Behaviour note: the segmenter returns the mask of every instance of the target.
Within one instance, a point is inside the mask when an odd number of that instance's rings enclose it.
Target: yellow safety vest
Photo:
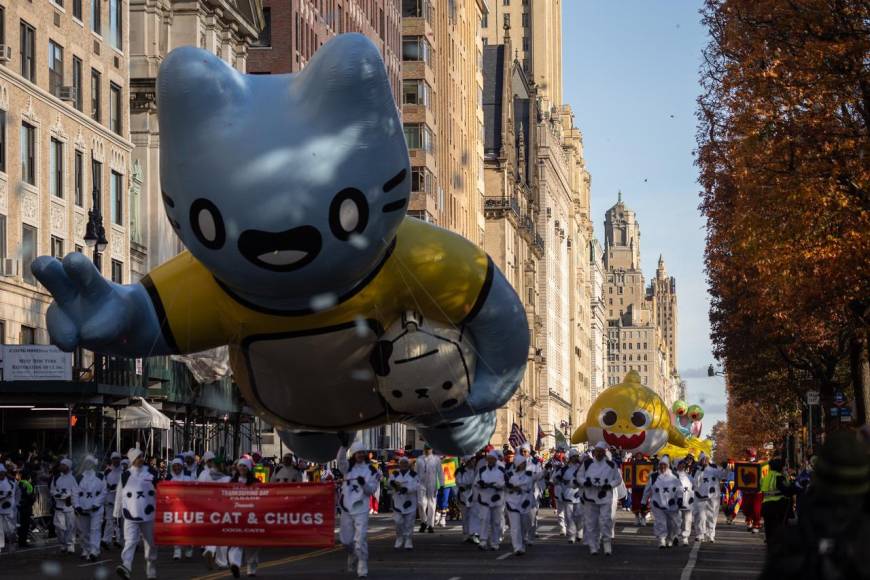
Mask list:
[[[763,498],[762,503],[766,503],[785,499],[781,492],[776,486],[777,478],[782,477],[781,473],[771,469],[762,479],[760,486],[760,491],[763,492]]]

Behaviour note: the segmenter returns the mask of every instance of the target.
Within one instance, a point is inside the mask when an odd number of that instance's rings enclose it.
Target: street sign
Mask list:
[[[47,345],[4,345],[3,349],[4,353],[3,360],[4,380],[11,381],[28,381],[49,380],[68,381],[72,380],[72,354],[63,352],[55,346]]]
[[[835,406],[840,407],[845,406],[847,402],[845,396],[843,392],[838,390],[839,391],[835,391],[834,396],[833,402]]]
[[[807,405],[818,405],[820,401],[820,395],[819,391],[809,391],[806,393]]]

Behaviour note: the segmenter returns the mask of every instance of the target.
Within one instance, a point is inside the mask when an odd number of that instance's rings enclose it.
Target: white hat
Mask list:
[[[112,460],[117,458],[119,459],[122,457],[121,454],[116,451],[111,453],[110,458]]]
[[[601,449],[606,450],[608,449],[608,445],[604,441],[600,441],[595,445],[595,449]]]
[[[353,455],[357,453],[357,452],[366,451],[366,449],[363,443],[358,441],[352,444],[348,451],[349,455]]]
[[[670,465],[670,459],[668,455],[664,455],[660,458],[659,463],[661,464]]]
[[[523,449],[531,451],[531,448],[530,443],[527,442],[523,442],[518,448],[518,450],[522,450]]]
[[[571,448],[568,450],[568,454],[569,458],[572,457],[576,457],[580,455],[580,451],[575,448]]]
[[[493,449],[487,453],[487,456],[497,458],[495,459],[500,459],[501,456],[498,450]]]
[[[248,470],[252,470],[253,468],[253,462],[249,459],[245,458],[238,460],[238,465],[241,466],[245,466]]]
[[[521,465],[526,463],[527,459],[523,456],[520,454],[516,454],[514,460],[514,465],[517,466]]]
[[[82,463],[87,463],[89,462],[93,464],[93,465],[97,465],[98,463],[97,459],[93,456],[93,455],[89,454],[83,458]]]
[[[71,459],[65,458],[59,462],[62,465],[66,465],[67,467],[72,468],[73,464],[74,463],[70,460]]]
[[[127,457],[131,464],[139,457],[143,455],[142,449],[132,448],[128,450]]]
[[[125,457],[121,459],[120,464],[123,465],[128,465],[130,464],[130,460],[127,458]]]
[[[170,462],[172,466],[173,465],[184,465],[184,463],[181,458],[176,457]]]
[[[182,456],[186,459],[189,458],[193,458],[195,457],[195,453],[192,451],[191,450],[183,452]]]
[[[202,460],[203,462],[207,462],[214,459],[215,458],[215,454],[214,453],[210,451],[206,451],[202,456]]]

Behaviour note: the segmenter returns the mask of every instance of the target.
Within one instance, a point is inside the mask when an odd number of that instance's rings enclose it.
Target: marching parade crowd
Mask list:
[[[521,556],[535,543],[539,510],[555,509],[561,534],[570,544],[585,543],[591,554],[613,554],[614,520],[619,508],[633,511],[637,526],[645,526],[652,514],[655,539],[661,549],[697,542],[714,542],[721,501],[730,524],[742,506],[749,531],[758,532],[763,516],[768,539],[786,521],[791,501],[810,481],[806,469],[793,482],[783,474],[781,462],[774,458],[757,494],[735,490],[733,474],[727,467],[714,465],[704,454],[675,461],[668,457],[625,456],[601,442],[587,453],[574,448],[556,451],[545,461],[525,442],[516,449],[488,447],[477,454],[460,458],[453,486],[446,486],[441,458],[427,445],[416,459],[401,449],[391,454],[391,461],[378,461],[358,442],[341,450],[332,466],[309,464],[288,453],[275,465],[254,451],[231,463],[207,451],[200,458],[191,451],[179,454],[166,465],[145,457],[140,449],[130,449],[125,456],[113,451],[104,465],[90,454],[76,464],[64,457],[52,465],[34,455],[0,461],[0,551],[27,546],[34,528],[41,526],[54,532],[62,554],[75,554],[77,544],[82,559],[94,561],[113,547],[122,549],[118,575],[129,579],[138,543],[143,543],[147,578],[156,578],[157,549],[153,539],[158,481],[258,484],[262,483],[336,482],[339,540],[348,552],[348,570],[363,579],[368,573],[368,520],[370,514],[391,508],[395,523],[395,549],[412,550],[415,524],[419,516],[419,533],[433,533],[435,525],[443,525],[452,507],[462,524],[463,540],[483,550],[498,551],[507,527],[514,556]],[[202,553],[208,568],[228,568],[238,578],[245,563],[249,577],[256,575],[259,549],[204,545]],[[628,488],[623,480],[623,462],[651,462],[654,468],[645,485]],[[52,515],[39,523],[31,521],[37,486],[48,486]],[[174,559],[192,558],[194,546],[174,546]],[[747,460],[755,461],[754,450],[747,450]]]

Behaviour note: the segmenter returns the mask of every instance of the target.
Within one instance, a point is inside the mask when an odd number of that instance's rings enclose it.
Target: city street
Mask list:
[[[481,578],[528,579],[534,574],[542,574],[549,578],[630,578],[687,580],[693,578],[740,580],[758,577],[764,562],[764,546],[761,535],[749,535],[741,525],[728,526],[720,516],[716,543],[660,550],[655,546],[651,526],[636,528],[630,514],[619,512],[613,557],[591,556],[585,546],[569,545],[558,533],[552,511],[542,518],[541,537],[523,558],[514,557],[504,541],[500,552],[481,552],[474,547],[460,542],[461,527],[457,525],[437,529],[435,534],[416,534],[414,552],[393,551],[392,521],[388,515],[373,516],[370,525],[370,579],[469,580]],[[83,564],[73,557],[56,558],[53,545],[0,556],[0,578],[31,578],[62,577],[66,580],[84,580],[114,578],[119,552],[115,550],[98,563]],[[345,554],[341,546],[319,550],[263,549],[257,576],[261,578],[280,578],[289,577],[312,580],[356,577],[344,571]],[[162,547],[158,567],[159,578],[206,580],[231,578],[230,572],[225,570],[209,572],[198,553],[192,560],[171,561],[171,549]],[[133,578],[139,580],[145,578],[141,550],[137,555]]]

